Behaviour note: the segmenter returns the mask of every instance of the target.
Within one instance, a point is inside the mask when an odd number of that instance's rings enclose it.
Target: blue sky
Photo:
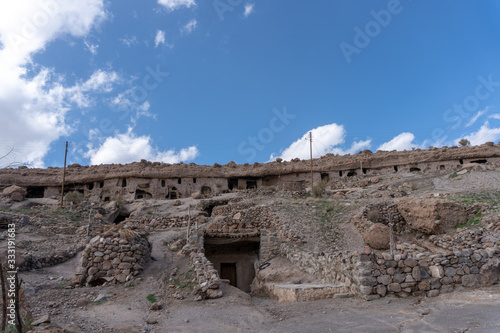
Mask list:
[[[312,131],[315,158],[327,153],[346,154],[365,149],[397,150],[457,145],[458,139],[467,138],[474,144],[500,140],[500,4],[495,1],[332,1],[154,0],[148,1],[64,0],[28,0],[0,3],[0,120],[6,125],[0,136],[0,152],[13,152],[1,160],[2,166],[24,164],[35,167],[62,166],[65,141],[69,141],[68,163],[92,164],[125,163],[144,159],[169,163],[192,162],[199,164],[264,162],[279,158],[309,158],[308,132]]]

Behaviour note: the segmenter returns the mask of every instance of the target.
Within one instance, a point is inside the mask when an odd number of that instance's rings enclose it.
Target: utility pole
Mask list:
[[[310,160],[311,178],[311,193],[312,195],[313,187],[313,167],[312,150],[312,130],[310,133]]]
[[[66,166],[68,147],[68,141],[66,141],[65,150],[64,164],[63,171],[63,175],[61,193],[60,205],[61,209],[63,207],[64,195],[65,175],[66,171]]]

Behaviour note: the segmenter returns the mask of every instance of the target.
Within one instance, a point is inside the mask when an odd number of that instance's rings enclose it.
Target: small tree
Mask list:
[[[461,146],[470,146],[470,141],[464,138],[462,139],[458,142]]]

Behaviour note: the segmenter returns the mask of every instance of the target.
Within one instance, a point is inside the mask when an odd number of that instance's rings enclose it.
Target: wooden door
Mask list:
[[[221,263],[220,278],[222,279],[226,279],[230,281],[230,285],[237,287],[237,278],[236,267],[236,263]]]

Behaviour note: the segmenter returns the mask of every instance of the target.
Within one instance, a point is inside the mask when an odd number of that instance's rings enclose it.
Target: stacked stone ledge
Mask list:
[[[195,271],[198,284],[195,293],[202,297],[204,299],[213,299],[222,297],[223,293],[221,289],[222,282],[217,271],[213,266],[213,264],[205,257],[203,246],[204,242],[204,238],[203,236],[204,232],[201,228],[197,230],[194,230],[190,233],[188,242],[181,252],[182,254],[190,256],[191,262]]]
[[[489,248],[477,250],[469,249],[462,251],[456,251],[451,254],[412,253],[416,256],[412,257],[405,253],[392,255],[388,253],[362,255],[361,260],[371,264],[372,269],[363,272],[364,277],[359,279],[360,294],[367,300],[392,294],[399,296],[424,296],[433,297],[443,293],[452,292],[457,286],[472,287],[489,286],[500,282],[500,248]]]
[[[104,237],[98,235],[91,239],[84,249],[77,272],[73,280],[73,284],[78,285],[95,285],[105,283],[123,283],[128,281],[142,272],[145,266],[151,259],[151,246],[146,236],[135,233],[132,237],[122,238],[117,232],[111,237]]]

